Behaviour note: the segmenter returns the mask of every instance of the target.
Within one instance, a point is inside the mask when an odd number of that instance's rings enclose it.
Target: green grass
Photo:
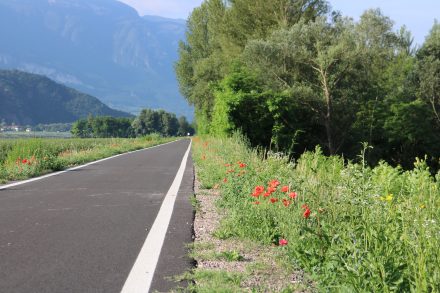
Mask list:
[[[8,181],[24,179],[55,171],[118,154],[130,151],[137,150],[173,140],[173,138],[163,138],[156,136],[147,136],[147,137],[132,139],[120,139],[116,138],[108,139],[47,139],[40,138],[18,139],[10,139],[0,140],[0,182],[4,183]]]
[[[15,132],[0,132],[0,139],[7,139],[28,138],[71,138],[72,134],[69,132],[49,132],[45,131],[31,132],[17,132],[13,131]]]
[[[287,158],[279,154],[271,154],[264,160],[257,150],[249,148],[242,138],[236,136],[230,139],[196,138],[193,145],[193,155],[197,168],[198,175],[204,187],[212,187],[219,184],[222,195],[218,203],[223,208],[227,209],[227,217],[215,233],[218,238],[236,237],[248,239],[268,245],[277,245],[281,239],[287,240],[288,244],[278,248],[292,267],[298,266],[305,270],[318,285],[319,290],[327,292],[440,292],[440,173],[433,177],[424,161],[417,160],[413,170],[406,171],[381,163],[373,169],[359,163],[345,163],[341,157],[325,157],[319,149],[306,153],[295,163],[289,162]],[[271,180],[278,180],[281,184],[267,197],[262,194],[252,196],[256,186],[263,186],[266,192]],[[310,216],[304,217],[306,209],[303,205],[309,206]],[[288,196],[290,192],[297,192],[294,200]],[[281,186],[287,186],[288,192],[281,192]]]
[[[201,269],[197,269],[188,274],[185,278],[193,280],[196,284],[190,284],[189,288],[185,292],[212,293],[225,293],[242,292],[246,292],[240,288],[240,284],[244,278],[244,274],[235,273],[231,273],[224,271],[205,270]]]

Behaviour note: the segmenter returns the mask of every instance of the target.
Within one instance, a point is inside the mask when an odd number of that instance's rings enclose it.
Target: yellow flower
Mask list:
[[[425,209],[427,207],[423,204],[421,205],[420,206],[421,209]]]
[[[384,197],[382,195],[380,198],[381,201],[391,202],[393,199],[393,194],[388,194],[388,195]]]

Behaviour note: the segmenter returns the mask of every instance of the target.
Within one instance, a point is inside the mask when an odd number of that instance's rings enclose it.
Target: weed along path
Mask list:
[[[174,142],[100,161],[53,176],[0,189],[0,292],[151,292],[155,291],[166,292],[181,284],[176,283],[171,279],[191,267],[191,261],[187,256],[187,244],[192,241],[193,210],[189,198],[193,193],[193,182],[194,178],[189,139]]]

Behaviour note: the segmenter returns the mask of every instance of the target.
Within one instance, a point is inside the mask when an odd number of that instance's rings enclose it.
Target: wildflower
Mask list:
[[[295,199],[297,197],[297,193],[295,192],[290,192],[289,195],[290,198]]]
[[[22,162],[23,164],[27,164],[28,160],[27,159],[23,159]]]
[[[227,170],[226,173],[233,173],[236,171],[233,169],[229,169],[231,170]]]
[[[261,195],[261,193],[265,192],[264,191],[264,187],[262,186],[256,186],[253,193],[252,192],[252,196],[257,197]]]
[[[263,196],[265,197],[269,197],[271,194],[271,193],[267,191],[268,192],[265,192]]]
[[[425,209],[427,207],[423,204],[421,205],[420,206],[421,209]]]
[[[260,201],[255,201],[254,203],[255,205],[259,205],[260,203]]]
[[[308,218],[309,218],[311,211],[308,207],[307,207],[304,212],[303,215],[303,217],[307,219]]]
[[[226,183],[228,181],[227,178],[224,178],[223,181],[224,182]]]
[[[284,246],[288,245],[288,241],[287,240],[283,238],[284,239],[280,239],[279,242],[279,246]]]
[[[244,163],[240,163],[239,166],[241,168],[245,168],[247,165]]]
[[[270,197],[270,202],[273,203],[279,202],[278,201],[278,199],[272,197],[271,199]]]
[[[285,199],[282,200],[285,207],[288,207],[291,203],[289,200]]]
[[[307,204],[304,204],[300,207],[303,209],[308,209],[309,208]]]
[[[268,187],[267,191],[271,194],[272,193],[276,191],[276,188],[272,187]]]
[[[289,191],[289,187],[287,186],[283,186],[281,189],[281,191],[285,193]]]
[[[279,185],[280,185],[280,182],[278,180],[274,179],[275,180],[272,180],[269,182],[269,186],[275,188]]]
[[[391,202],[393,199],[393,194],[388,194],[388,195],[384,197],[382,195],[380,198],[381,201]]]
[[[230,167],[232,165],[230,164],[224,164],[225,167]]]

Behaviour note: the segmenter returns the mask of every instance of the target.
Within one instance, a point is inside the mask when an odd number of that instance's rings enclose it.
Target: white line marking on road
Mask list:
[[[123,287],[120,293],[134,293],[149,292],[160,254],[168,228],[173,211],[175,202],[182,180],[192,142],[191,141],[183,158],[175,178],[165,197],[158,214],[137,258]]]
[[[171,142],[170,142],[150,147],[134,151],[132,151],[116,155],[106,158],[91,162],[90,162],[86,164],[74,167],[61,171],[52,173],[38,177],[18,182],[0,186],[0,190],[2,190],[21,185],[40,180],[50,177],[55,176],[72,171],[86,167],[94,164],[115,158],[121,156],[138,152],[146,150],[155,148],[169,144],[179,141],[180,140],[176,140]]]

